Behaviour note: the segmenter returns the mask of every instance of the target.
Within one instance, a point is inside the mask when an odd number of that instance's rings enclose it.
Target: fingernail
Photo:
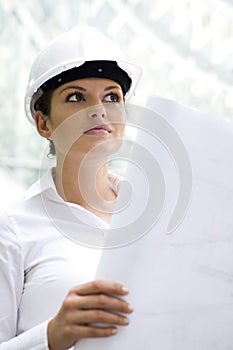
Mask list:
[[[123,324],[127,324],[125,325],[129,324],[129,319],[128,318],[124,318],[123,322],[125,323]]]
[[[122,286],[121,288],[123,292],[124,292],[128,293],[129,291],[129,290],[126,286]]]
[[[128,310],[130,311],[134,311],[134,307],[130,304],[128,304]]]
[[[117,329],[113,329],[112,332],[113,335],[117,333]]]

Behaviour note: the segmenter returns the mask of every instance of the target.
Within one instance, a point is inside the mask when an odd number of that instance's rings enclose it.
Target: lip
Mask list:
[[[97,130],[101,131],[111,133],[112,131],[111,127],[109,125],[105,124],[100,124],[102,125],[96,125],[91,127],[84,131],[84,133],[89,133],[87,132],[96,131],[94,130],[99,131]]]

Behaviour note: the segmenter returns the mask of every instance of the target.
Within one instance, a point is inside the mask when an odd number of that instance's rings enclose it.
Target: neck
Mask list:
[[[87,159],[87,157],[81,157],[78,162],[67,157],[63,160],[58,155],[57,160],[55,182],[56,187],[59,194],[65,201],[78,204],[82,206],[104,220],[108,222],[110,221],[114,203],[116,199],[116,195],[109,185],[108,170],[108,161],[95,157],[91,159]]]

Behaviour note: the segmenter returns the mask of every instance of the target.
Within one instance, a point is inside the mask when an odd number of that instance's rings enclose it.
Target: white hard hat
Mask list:
[[[124,61],[121,51],[119,49],[111,39],[94,27],[88,26],[77,26],[72,29],[58,36],[48,43],[48,44],[38,55],[32,65],[25,97],[25,112],[30,121],[34,124],[34,116],[35,114],[34,105],[36,101],[49,86],[56,87],[66,82],[80,78],[80,75],[76,76],[73,74],[76,67],[81,67],[75,70],[85,67],[84,63],[88,62],[92,63],[93,69],[97,69],[99,77],[112,78],[120,83],[123,78],[127,80],[125,88],[125,98],[129,99],[133,94],[142,74],[142,69],[138,66]],[[93,76],[94,73],[87,72],[87,68],[82,74],[81,77]],[[97,66],[100,62],[105,63],[103,67],[96,66],[93,61],[97,62]],[[117,66],[117,70],[113,67]]]

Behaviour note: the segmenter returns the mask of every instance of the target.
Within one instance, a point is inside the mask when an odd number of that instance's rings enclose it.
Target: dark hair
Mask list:
[[[49,117],[50,117],[51,106],[51,102],[53,91],[54,90],[51,90],[44,92],[38,99],[35,103],[34,106],[35,111],[40,111],[45,115]],[[54,144],[52,140],[49,140],[49,151],[48,155],[56,156],[56,153]]]

